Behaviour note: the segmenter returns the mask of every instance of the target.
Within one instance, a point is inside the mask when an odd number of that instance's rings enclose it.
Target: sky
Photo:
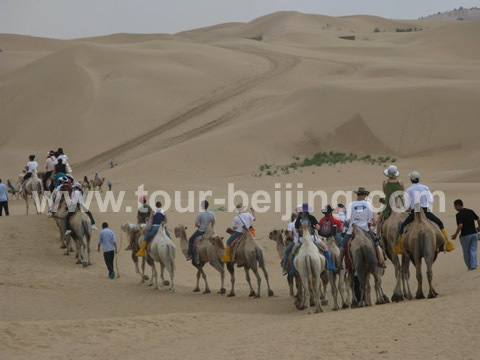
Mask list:
[[[480,7],[480,0],[298,0],[294,1],[290,0],[0,0],[0,33],[11,33],[65,39],[109,34],[122,32],[127,33],[172,33],[227,22],[247,22],[264,15],[281,10],[289,10],[335,16],[367,14],[399,19],[414,19],[441,11],[445,11],[462,6],[468,8],[475,6]]]

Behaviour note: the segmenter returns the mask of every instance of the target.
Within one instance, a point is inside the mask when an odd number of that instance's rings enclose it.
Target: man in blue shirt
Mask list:
[[[3,184],[1,178],[0,180],[0,216],[4,215],[3,214],[3,210],[5,210],[6,217],[7,216],[9,216],[8,201],[8,191],[7,187]]]
[[[104,222],[102,225],[103,230],[99,233],[98,244],[98,252],[100,252],[100,247],[102,247],[104,255],[104,259],[108,270],[110,279],[115,279],[114,264],[114,257],[116,253],[118,253],[115,235],[108,227],[108,223]]]

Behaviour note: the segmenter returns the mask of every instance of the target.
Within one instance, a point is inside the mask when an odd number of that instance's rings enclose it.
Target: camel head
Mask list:
[[[183,236],[187,237],[186,236],[186,234],[187,226],[179,225],[174,229],[175,237],[177,238],[181,238]]]
[[[283,244],[283,236],[284,230],[282,229],[283,230],[273,229],[269,234],[269,239],[278,242],[276,241],[281,241]]]

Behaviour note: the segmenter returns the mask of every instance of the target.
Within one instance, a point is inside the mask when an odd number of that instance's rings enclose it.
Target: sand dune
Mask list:
[[[213,190],[218,197],[225,196],[228,182],[250,194],[261,188],[273,196],[274,183],[303,183],[306,189],[323,189],[330,195],[337,190],[353,190],[359,186],[380,189],[383,166],[358,164],[305,168],[287,175],[254,177],[261,164],[283,165],[318,152],[336,150],[396,158],[403,181],[411,170],[419,170],[427,185],[446,192],[447,210],[440,215],[452,234],[455,228],[455,214],[450,203],[460,197],[474,209],[480,200],[477,134],[479,130],[480,51],[477,45],[479,23],[432,20],[392,20],[369,16],[332,17],[280,11],[246,23],[229,23],[173,34],[120,34],[63,41],[0,33],[0,104],[2,130],[0,134],[0,178],[16,178],[30,153],[36,153],[42,166],[45,152],[62,145],[70,157],[76,177],[97,172],[113,181],[115,191],[125,190],[127,206],[138,205],[133,191],[142,183],[149,190]],[[435,300],[415,301],[308,317],[294,309],[281,273],[274,243],[265,238],[271,229],[286,227],[276,212],[262,213],[256,226],[276,297],[250,300],[243,272],[238,273],[238,297],[232,300],[216,294],[192,294],[195,271],[178,255],[177,295],[155,292],[139,284],[128,254],[120,252],[121,279],[106,280],[101,255],[93,253],[94,265],[86,270],[76,267],[72,258],[63,256],[54,224],[44,216],[25,216],[24,202],[13,200],[11,218],[1,218],[0,245],[0,351],[8,358],[158,358],[159,354],[171,358],[241,358],[328,357],[349,358],[476,358],[478,353],[478,273],[465,271],[460,250],[440,256],[434,267],[434,283],[441,296]],[[101,213],[93,206],[97,222],[108,221],[119,237],[119,224],[134,220],[133,213]],[[186,224],[192,229],[193,215],[169,211],[169,225]],[[218,211],[218,232],[223,236],[233,214]],[[390,296],[393,286],[393,267],[389,262],[383,286]],[[207,271],[212,289],[219,288],[218,275],[210,267]],[[415,32],[394,32],[408,27],[423,29]],[[355,35],[356,41],[339,40],[339,36]],[[119,166],[108,170],[108,161],[113,158]],[[316,216],[321,204],[314,203]],[[416,286],[414,272],[410,284]]]

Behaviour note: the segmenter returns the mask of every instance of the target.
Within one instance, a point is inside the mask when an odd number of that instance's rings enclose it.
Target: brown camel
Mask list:
[[[340,266],[340,250],[337,244],[334,236],[330,236],[325,239],[330,255],[332,261],[336,269],[341,269],[337,271],[328,270],[328,279],[330,283],[331,287],[332,295],[334,302],[333,311],[339,310],[338,300],[337,298],[339,293],[342,301],[342,308],[345,309],[349,307],[346,301],[344,296],[345,286],[345,276],[346,272]]]
[[[225,272],[224,265],[220,260],[223,255],[225,250],[223,242],[221,238],[215,237],[215,233],[210,223],[201,241],[196,247],[194,258],[192,261],[192,265],[197,269],[196,280],[196,285],[193,292],[200,292],[199,283],[201,276],[205,283],[205,289],[203,293],[207,294],[211,292],[207,279],[207,276],[203,269],[204,265],[208,263],[216,270],[220,273],[221,279],[221,286],[219,294],[225,294],[226,292],[224,285]],[[182,225],[179,225],[174,229],[176,237],[180,239],[180,244],[182,252],[187,259],[188,257],[188,238],[186,233],[187,227]]]
[[[357,273],[360,284],[360,290],[361,294],[358,305],[361,307],[366,306],[371,306],[370,293],[368,284],[369,280],[369,275],[373,276],[375,283],[376,304],[381,304],[388,303],[389,299],[385,295],[381,286],[381,274],[384,270],[377,266],[377,258],[375,249],[371,238],[361,229],[355,224],[353,224],[353,235],[349,243],[349,253],[352,264]],[[354,300],[352,306],[354,307],[357,305]],[[354,293],[353,287],[351,292]]]
[[[92,189],[91,184],[87,176],[85,174],[82,185],[83,189],[84,192],[89,191]]]
[[[101,180],[98,176],[98,174],[96,174],[94,179],[92,180],[91,181],[91,187],[93,191],[95,191],[97,187],[99,191],[102,192],[104,192],[103,191],[102,187],[105,181],[105,178],[101,178]]]
[[[77,252],[77,264],[81,263],[84,268],[91,264],[90,259],[90,250],[91,228],[91,223],[89,217],[83,213],[78,205],[74,214],[70,218],[70,226],[72,231],[71,236],[76,242]]]
[[[440,230],[431,222],[427,218],[422,210],[416,208],[413,222],[407,226],[402,242],[405,251],[416,268],[416,275],[418,283],[418,287],[416,295],[416,299],[425,299],[422,287],[422,274],[421,270],[423,257],[427,268],[427,277],[429,285],[429,291],[428,298],[435,298],[438,294],[433,287],[432,281],[433,277],[433,273],[432,268],[440,249],[444,247],[446,240]]]
[[[141,257],[142,261],[141,267],[139,267],[139,257],[136,256],[136,254],[139,250],[142,242],[143,242],[143,236],[141,236],[143,231],[142,225],[132,224],[127,222],[121,225],[121,230],[127,234],[129,240],[133,236],[133,244],[131,252],[131,257],[133,262],[135,266],[135,272],[139,275],[141,279],[141,283],[145,283],[149,278],[145,273],[145,265],[147,262],[151,269],[154,265],[154,260],[150,257],[147,256]],[[153,277],[150,278],[152,279],[148,285],[153,285]],[[153,275],[153,268],[152,273]]]
[[[65,235],[66,229],[66,219],[68,212],[67,208],[66,208],[64,199],[62,199],[58,205],[58,209],[54,217],[53,217],[58,228],[60,233],[61,248],[67,249],[64,254],[68,256],[73,249],[71,242],[71,235]],[[76,257],[78,260],[78,252]]]
[[[381,238],[383,242],[386,255],[392,262],[394,266],[396,280],[396,284],[394,290],[391,300],[397,302],[407,299],[409,300],[413,299],[409,283],[410,274],[409,267],[409,259],[407,255],[403,253],[400,264],[399,256],[393,250],[398,239],[400,226],[407,217],[408,216],[406,212],[402,212],[392,211],[390,215],[383,223],[381,230]],[[395,199],[397,209],[404,207],[399,197]]]
[[[294,240],[287,236],[286,240],[284,242],[283,234],[286,233],[283,229],[281,230],[273,229],[269,234],[269,239],[276,242],[276,248],[279,256],[282,261],[283,259],[283,255],[285,248]],[[290,296],[295,297],[294,288],[294,280],[296,284],[297,293],[298,291],[299,280],[298,276],[290,275],[291,259],[287,259],[287,262],[285,266],[285,270],[287,271],[287,278],[289,289]]]
[[[234,288],[235,282],[234,265],[244,268],[247,282],[250,288],[250,297],[260,298],[261,278],[259,274],[258,267],[262,269],[267,283],[268,291],[268,296],[273,296],[274,294],[270,287],[268,274],[266,270],[264,257],[262,249],[257,244],[250,231],[245,231],[236,247],[232,250],[232,262],[227,263],[227,268],[231,276],[231,283],[232,287],[228,296],[231,297],[235,296],[235,292]],[[258,288],[257,292],[255,292],[251,284],[250,277],[250,269],[253,271],[257,280]],[[234,231],[228,228],[226,233],[231,233]],[[218,238],[214,240],[218,242]]]

